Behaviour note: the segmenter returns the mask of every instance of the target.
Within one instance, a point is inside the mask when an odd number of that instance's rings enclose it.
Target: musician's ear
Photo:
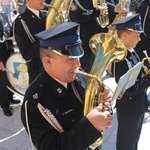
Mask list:
[[[44,56],[42,61],[43,63],[43,65],[50,65],[51,63],[51,57],[47,56]]]

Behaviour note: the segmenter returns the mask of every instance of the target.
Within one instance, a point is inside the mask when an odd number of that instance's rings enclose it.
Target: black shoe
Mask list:
[[[8,116],[12,116],[13,115],[11,109],[9,108],[3,108],[3,111],[4,115]]]
[[[12,99],[11,98],[10,103],[14,104],[18,104],[22,101],[19,100],[16,100]]]

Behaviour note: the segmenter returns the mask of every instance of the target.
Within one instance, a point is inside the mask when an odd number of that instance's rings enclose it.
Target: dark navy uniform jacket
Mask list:
[[[34,35],[44,30],[45,28],[46,17],[45,14],[41,14],[44,16],[40,19],[32,12],[27,8],[26,8],[25,12],[17,17],[14,24],[14,33],[15,39],[17,43],[18,49],[19,47],[20,52],[25,60],[27,61],[29,66],[34,70],[38,70],[40,65],[41,68],[42,64],[39,55],[39,50],[40,46],[39,41]],[[21,22],[21,20],[24,20],[32,36],[35,40],[36,41],[31,42],[31,41],[28,36]]]
[[[25,101],[28,101],[27,106],[28,121],[32,139],[34,144],[38,150],[84,150],[101,136],[100,132],[95,129],[85,116],[83,118],[83,103],[80,102],[75,95],[55,80],[51,77],[44,71],[42,71],[37,80],[31,84],[27,90],[24,98],[24,102],[21,109],[21,120],[26,128],[25,113]],[[44,118],[37,107],[39,102],[45,109],[50,110],[53,115],[55,116],[59,123],[63,128],[64,132],[60,133]],[[74,82],[78,90],[80,91],[79,94],[83,97],[85,82],[79,78]]]
[[[143,53],[144,50],[148,50],[147,51],[148,56],[150,56],[150,43],[149,45],[150,41],[150,0],[144,0],[138,8],[137,11],[137,13],[140,13],[142,25],[144,32],[145,33],[141,33],[141,42],[140,40],[136,47],[136,49],[135,47],[136,51],[139,55],[141,59],[146,56]]]
[[[117,108],[120,113],[133,114],[140,114],[145,112],[146,108],[146,90],[150,85],[150,75],[144,75],[142,71],[139,74],[137,79],[134,85],[127,90],[126,91],[121,99],[122,100],[117,100]],[[116,82],[118,82],[119,78],[126,73],[129,69],[129,68],[128,64],[126,60],[124,60],[118,63],[115,63],[115,68],[114,70],[114,65],[112,71],[115,76]],[[136,55],[130,54],[132,53],[128,51],[127,56],[128,57],[126,57],[132,67],[139,62],[139,58],[136,53]]]

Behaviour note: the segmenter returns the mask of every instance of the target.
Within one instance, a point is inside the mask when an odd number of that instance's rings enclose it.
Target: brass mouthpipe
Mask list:
[[[101,87],[102,84],[99,78],[95,75],[81,71],[77,69],[74,71],[74,73],[79,74],[92,78],[96,80]]]
[[[51,5],[46,3],[46,2],[41,3],[44,4],[42,5],[48,8],[52,6]]]

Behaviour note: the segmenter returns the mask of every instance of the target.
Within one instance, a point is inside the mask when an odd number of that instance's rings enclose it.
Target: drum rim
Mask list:
[[[22,56],[20,52],[13,52],[6,60],[5,67],[6,65],[6,64],[9,58],[14,55],[18,54],[22,57],[19,57],[24,61],[25,61],[26,64],[26,61],[25,60]]]

